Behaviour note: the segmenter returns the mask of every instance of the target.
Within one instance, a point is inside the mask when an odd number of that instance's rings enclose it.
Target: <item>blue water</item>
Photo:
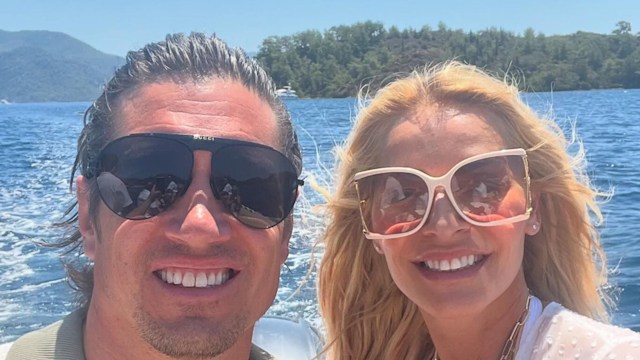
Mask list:
[[[76,138],[81,128],[82,114],[88,103],[0,104],[0,256],[0,343],[10,341],[22,334],[57,320],[73,309],[73,300],[56,252],[36,247],[32,241],[46,241],[61,237],[60,230],[50,226],[60,218],[65,208],[74,197],[69,191],[70,168],[75,154]],[[616,194],[602,207],[607,221],[602,228],[603,240],[608,256],[611,280],[620,290],[618,306],[613,312],[613,322],[640,330],[640,242],[640,143],[640,90],[610,90],[599,91],[527,94],[526,101],[542,115],[552,111],[559,124],[569,132],[573,122],[586,148],[590,174],[595,185],[605,190],[613,187]],[[306,185],[296,212],[296,226],[291,245],[291,255],[282,273],[281,285],[276,302],[269,313],[295,318],[301,316],[320,326],[315,296],[315,265],[311,262],[312,254],[317,258],[322,252],[322,247],[312,248],[322,230],[322,216],[317,205],[322,203],[321,197]],[[287,103],[296,124],[303,149],[307,182],[314,180],[326,188],[331,188],[329,175],[334,164],[332,148],[344,140],[356,111],[356,99],[293,100]]]

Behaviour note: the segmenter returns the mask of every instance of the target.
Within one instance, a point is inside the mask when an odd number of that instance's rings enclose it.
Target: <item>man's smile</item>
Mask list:
[[[201,288],[217,286],[221,285],[225,283],[239,272],[229,268],[222,269],[202,270],[178,268],[166,268],[154,272],[154,274],[168,284],[172,284],[184,287],[192,287]]]

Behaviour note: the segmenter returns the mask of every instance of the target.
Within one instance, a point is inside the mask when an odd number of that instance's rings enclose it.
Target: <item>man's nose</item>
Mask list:
[[[211,171],[211,152],[197,151],[194,154],[194,166],[192,172],[192,180],[186,192],[176,204],[177,208],[173,213],[173,219],[174,223],[170,226],[169,237],[175,241],[183,243],[191,247],[204,248],[217,243],[228,241],[232,238],[231,225],[232,217],[220,200],[215,199],[210,183]]]

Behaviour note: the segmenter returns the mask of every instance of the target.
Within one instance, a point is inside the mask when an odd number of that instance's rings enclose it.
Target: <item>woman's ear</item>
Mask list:
[[[540,207],[540,194],[536,193],[532,193],[532,205],[531,203],[532,210],[529,218],[527,221],[526,225],[525,233],[530,236],[536,235],[540,230],[541,226]]]
[[[90,205],[90,194],[88,181],[81,175],[76,178],[76,186],[78,206],[78,222],[79,230],[82,236],[83,242],[83,247],[85,255],[91,259],[94,260],[97,238],[97,234],[89,211]]]
[[[384,255],[384,252],[380,244],[379,243],[380,240],[376,239],[371,241],[373,247],[376,252],[382,255]]]

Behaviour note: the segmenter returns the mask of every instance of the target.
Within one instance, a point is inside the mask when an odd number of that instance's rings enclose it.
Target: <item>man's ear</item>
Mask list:
[[[90,205],[90,194],[88,181],[81,175],[76,178],[76,186],[78,206],[78,223],[80,234],[82,235],[84,252],[86,256],[93,260],[95,255],[97,239],[97,234],[89,211]]]
[[[532,206],[532,211],[529,218],[526,223],[525,233],[530,236],[536,235],[540,231],[541,227],[540,206],[540,193],[532,193],[532,201],[531,208]]]

